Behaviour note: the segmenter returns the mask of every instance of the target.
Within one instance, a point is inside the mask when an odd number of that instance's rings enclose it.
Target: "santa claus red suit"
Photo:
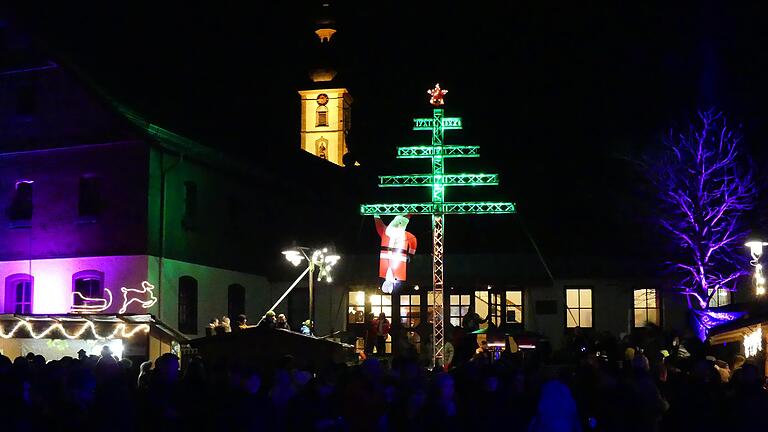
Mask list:
[[[385,225],[379,217],[375,217],[376,228],[381,240],[379,276],[387,281],[392,283],[406,280],[406,268],[411,256],[416,253],[417,241],[413,234],[405,230],[409,220],[409,216],[396,216],[389,225]]]

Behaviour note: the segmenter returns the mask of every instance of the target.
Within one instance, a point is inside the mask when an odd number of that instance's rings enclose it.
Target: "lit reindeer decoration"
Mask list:
[[[142,282],[142,289],[131,289],[124,287],[121,288],[123,299],[123,304],[119,312],[121,314],[125,313],[129,304],[135,302],[140,304],[143,309],[146,309],[154,305],[158,301],[153,292],[155,287],[147,281]],[[142,296],[133,296],[135,295],[140,295]]]

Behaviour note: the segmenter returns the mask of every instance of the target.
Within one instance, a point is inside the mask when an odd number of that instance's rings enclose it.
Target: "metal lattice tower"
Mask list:
[[[515,212],[515,204],[511,202],[445,202],[445,188],[449,186],[495,186],[499,183],[498,174],[444,174],[444,162],[446,158],[479,157],[479,146],[444,145],[444,130],[462,130],[461,118],[444,117],[444,109],[434,107],[432,118],[413,118],[413,130],[419,131],[428,130],[432,132],[431,146],[397,147],[397,158],[430,158],[432,163],[432,174],[422,174],[379,176],[379,187],[409,187],[428,186],[432,188],[432,202],[397,204],[361,204],[361,215],[372,215],[430,214],[432,218],[433,242],[433,350],[433,367],[443,363],[445,340],[444,313],[444,227],[446,214],[506,214]],[[428,93],[432,95],[431,103],[436,106],[443,105],[442,96],[446,92],[437,86]]]

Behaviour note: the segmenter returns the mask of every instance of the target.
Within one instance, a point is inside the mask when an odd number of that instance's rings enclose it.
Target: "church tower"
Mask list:
[[[301,104],[301,148],[313,155],[343,167],[343,157],[348,152],[347,143],[347,135],[351,125],[351,110],[352,98],[348,91],[337,80],[337,72],[333,66],[334,56],[333,36],[336,32],[336,23],[330,16],[330,7],[328,3],[322,3],[322,17],[316,21],[315,26],[317,59],[309,74],[312,83],[307,90],[300,90]]]

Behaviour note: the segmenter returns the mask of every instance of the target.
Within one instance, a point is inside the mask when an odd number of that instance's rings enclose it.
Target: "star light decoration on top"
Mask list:
[[[444,105],[443,96],[449,91],[441,89],[439,83],[436,83],[434,89],[428,90],[427,93],[431,96],[430,103],[434,106],[440,106]]]

